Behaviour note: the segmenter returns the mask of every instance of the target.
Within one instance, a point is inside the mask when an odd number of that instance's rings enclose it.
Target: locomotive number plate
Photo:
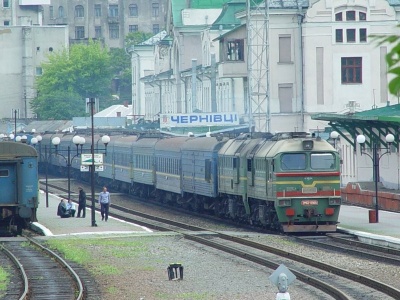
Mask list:
[[[318,205],[318,200],[302,200],[301,203],[302,206],[307,206]]]
[[[302,188],[302,193],[317,193],[317,188],[315,187],[305,187],[307,188]]]

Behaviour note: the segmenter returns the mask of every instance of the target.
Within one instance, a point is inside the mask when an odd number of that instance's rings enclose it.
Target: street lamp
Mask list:
[[[386,154],[391,153],[390,145],[394,142],[394,138],[393,134],[387,134],[385,138],[386,142],[389,145],[386,147],[379,147],[378,142],[373,140],[372,155],[366,152],[365,151],[365,143],[366,139],[364,135],[357,135],[357,143],[361,145],[360,151],[361,155],[365,154],[372,159],[373,165],[373,176],[375,191],[375,215],[376,223],[380,222],[379,221],[379,212],[378,214],[379,208],[378,193],[379,171],[379,162],[381,158]],[[386,152],[379,154],[378,150],[386,150]]]
[[[71,157],[71,150],[69,144],[68,146],[66,152],[67,150],[67,157],[66,157],[62,154],[59,152],[65,152],[65,150],[59,150],[58,147],[61,141],[59,137],[55,137],[52,139],[52,143],[55,147],[55,154],[60,156],[64,158],[67,164],[67,168],[68,188],[68,201],[70,198],[71,193],[70,186],[70,176],[71,178],[70,172],[72,161],[72,160],[80,154],[77,147],[81,146],[81,150],[84,142],[79,136],[75,136],[72,140],[73,142],[76,146],[76,153],[75,155]]]

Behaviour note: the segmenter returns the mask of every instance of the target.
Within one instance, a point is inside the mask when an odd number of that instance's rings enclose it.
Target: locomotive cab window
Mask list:
[[[284,170],[305,170],[306,168],[306,154],[304,153],[286,153],[288,154],[283,154],[281,157],[281,169]]]
[[[311,155],[311,169],[318,170],[330,170],[335,169],[335,158],[333,154],[331,153],[314,153],[312,154]]]
[[[0,170],[0,177],[8,177],[9,175],[9,170],[5,169],[1,169],[3,170]]]

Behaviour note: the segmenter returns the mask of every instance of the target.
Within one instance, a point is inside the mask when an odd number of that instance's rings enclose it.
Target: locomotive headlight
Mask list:
[[[291,206],[291,199],[280,199],[278,202],[278,206],[283,207],[287,206]]]
[[[302,142],[303,146],[303,150],[312,150],[313,148],[313,141],[311,140],[306,140]]]
[[[329,205],[340,205],[341,203],[341,198],[330,198],[329,201]]]

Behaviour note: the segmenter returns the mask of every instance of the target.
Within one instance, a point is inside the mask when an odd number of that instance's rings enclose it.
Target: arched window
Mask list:
[[[75,17],[84,17],[84,7],[82,5],[79,5],[75,6]]]
[[[129,16],[134,17],[138,16],[138,8],[136,4],[130,4],[129,7]]]
[[[60,18],[64,18],[65,17],[64,12],[64,7],[63,6],[59,6],[58,11],[58,17]]]

